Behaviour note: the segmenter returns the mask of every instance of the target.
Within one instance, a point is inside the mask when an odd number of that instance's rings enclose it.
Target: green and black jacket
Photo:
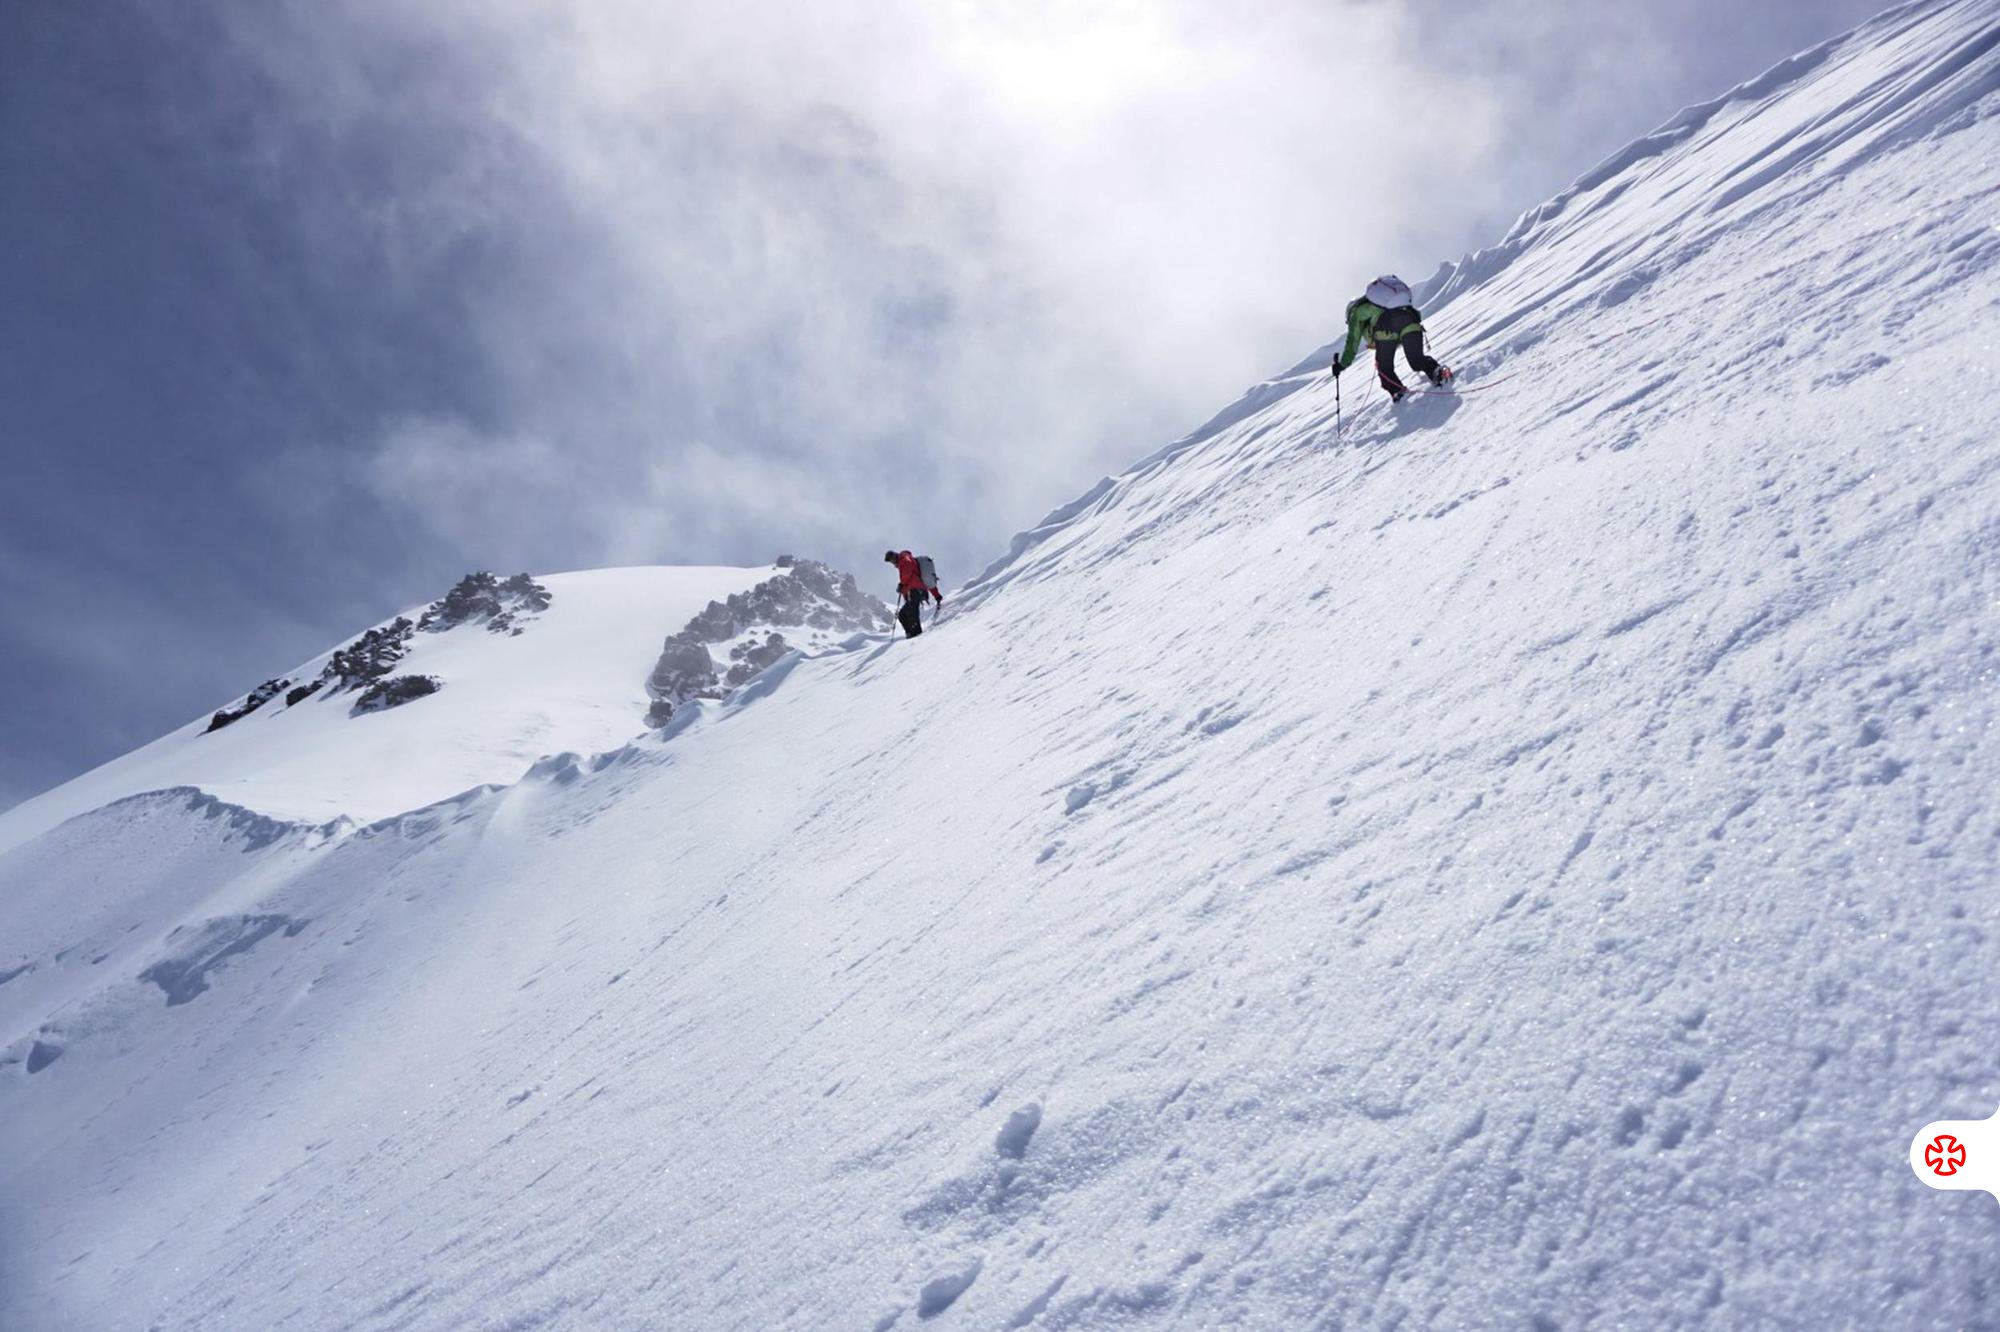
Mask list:
[[[1347,308],[1347,338],[1337,363],[1343,371],[1352,365],[1362,346],[1373,346],[1379,343],[1395,344],[1412,331],[1422,332],[1421,313],[1413,305],[1386,310],[1363,297],[1350,302]]]

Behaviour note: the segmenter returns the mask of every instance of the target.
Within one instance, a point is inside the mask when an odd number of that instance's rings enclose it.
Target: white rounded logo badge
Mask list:
[[[1946,1190],[1985,1190],[2000,1199],[2000,1110],[1983,1121],[1938,1121],[1926,1125],[1915,1135],[1910,1148],[1911,1168],[1920,1180],[1934,1188]]]

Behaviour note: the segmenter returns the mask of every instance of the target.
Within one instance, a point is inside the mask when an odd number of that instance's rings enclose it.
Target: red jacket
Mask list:
[[[898,593],[905,595],[913,591],[923,592],[927,595],[929,590],[923,582],[919,564],[916,557],[908,549],[897,553]]]

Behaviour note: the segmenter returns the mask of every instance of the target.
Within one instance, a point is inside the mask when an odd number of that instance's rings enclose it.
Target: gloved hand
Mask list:
[[[944,600],[941,591],[933,591],[932,594],[937,605],[941,606]]]
[[[1332,376],[1337,378],[1341,375],[1343,368],[1339,360],[1337,359],[1332,363],[1331,370]]]

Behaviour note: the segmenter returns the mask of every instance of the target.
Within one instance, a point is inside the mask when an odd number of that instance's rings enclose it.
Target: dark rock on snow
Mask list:
[[[417,674],[391,677],[374,683],[356,699],[349,714],[355,716],[386,710],[434,693],[441,689],[443,682],[434,676]]]
[[[444,596],[424,611],[417,624],[419,631],[443,632],[461,624],[483,620],[488,631],[516,635],[523,631],[518,621],[547,610],[553,599],[547,589],[524,572],[502,580],[481,570],[467,575]]]
[[[280,691],[291,685],[290,679],[269,679],[251,691],[242,702],[234,707],[221,709],[214,713],[204,733],[221,729],[259,709]]]
[[[414,632],[443,632],[468,623],[484,623],[487,631],[519,635],[524,621],[550,608],[552,594],[525,572],[501,579],[487,571],[466,574],[447,594],[427,607],[416,622],[401,616],[389,624],[370,629],[333,654],[318,678],[295,687],[291,679],[272,679],[259,686],[236,705],[216,711],[206,731],[216,731],[252,713],[283,691],[285,707],[295,706],[324,690],[329,694],[358,689],[363,691],[351,709],[351,716],[378,711],[436,692],[443,684],[435,676],[415,675],[390,678],[394,667],[409,653]]]
[[[776,564],[786,571],[724,601],[713,601],[663,644],[663,650],[646,684],[653,701],[646,718],[650,726],[664,725],[676,707],[695,697],[714,699],[743,684],[793,649],[779,628],[814,631],[827,635],[886,629],[891,621],[886,605],[862,591],[851,574],[842,573],[821,562],[780,556]],[[728,665],[718,663],[709,646],[742,638],[730,647]]]
[[[408,651],[415,626],[408,618],[400,616],[389,625],[370,629],[354,642],[335,652],[322,673],[322,678],[336,691],[364,686],[389,674],[395,665]]]

